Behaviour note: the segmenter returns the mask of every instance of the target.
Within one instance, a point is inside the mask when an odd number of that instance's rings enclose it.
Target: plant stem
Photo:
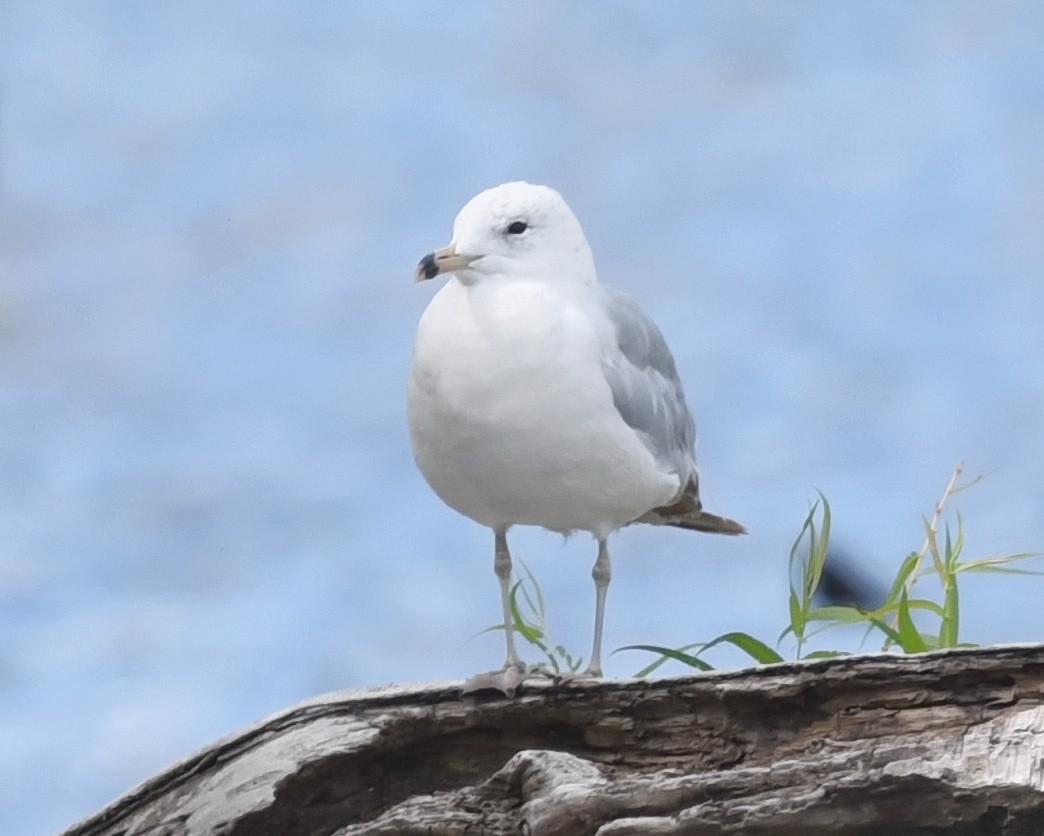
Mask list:
[[[906,583],[907,593],[911,592],[913,587],[920,576],[922,563],[933,539],[937,536],[939,524],[946,505],[951,496],[963,488],[958,487],[958,482],[965,469],[965,463],[962,461],[957,464],[945,489],[940,499],[935,506],[932,518],[929,524],[929,531],[919,552],[919,559],[916,567],[911,573]]]

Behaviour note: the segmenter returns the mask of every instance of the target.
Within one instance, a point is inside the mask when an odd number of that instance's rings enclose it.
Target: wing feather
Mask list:
[[[603,303],[614,330],[615,342],[603,358],[603,372],[611,390],[614,403],[621,417],[638,435],[657,461],[678,475],[684,488],[696,475],[695,458],[696,429],[694,419],[688,408],[672,354],[660,330],[633,300],[618,291],[602,287]]]

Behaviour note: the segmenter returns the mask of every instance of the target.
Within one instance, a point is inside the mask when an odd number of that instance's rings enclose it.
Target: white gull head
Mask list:
[[[508,279],[519,278],[531,281],[539,277],[549,281],[593,284],[596,280],[593,256],[578,220],[559,193],[549,187],[522,182],[512,182],[483,191],[470,200],[457,215],[453,227],[453,242],[423,258],[417,270],[417,280],[429,279],[441,273],[453,272],[463,284],[472,284],[488,277]]]

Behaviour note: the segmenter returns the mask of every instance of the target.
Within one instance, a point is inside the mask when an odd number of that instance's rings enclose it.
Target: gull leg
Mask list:
[[[495,531],[495,549],[494,570],[499,582],[502,606],[504,630],[506,641],[506,652],[505,669],[514,668],[521,671],[526,667],[518,655],[515,643],[514,629],[510,601],[510,581],[512,569],[512,562],[507,543],[505,531]]]
[[[600,679],[603,675],[601,663],[601,649],[604,618],[604,610],[607,591],[611,577],[611,563],[606,539],[600,539],[598,555],[592,571],[592,576],[595,584],[596,602],[593,646],[589,664],[584,675]]]
[[[486,690],[497,690],[508,696],[513,695],[517,686],[527,678],[526,667],[517,653],[510,599],[510,585],[512,562],[506,539],[506,530],[495,530],[495,547],[494,570],[497,577],[500,589],[506,646],[506,658],[503,668],[492,672],[478,674],[467,680],[462,689],[463,694]]]

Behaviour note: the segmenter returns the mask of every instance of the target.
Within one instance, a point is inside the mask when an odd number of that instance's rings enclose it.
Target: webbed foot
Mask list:
[[[462,687],[462,696],[482,691],[498,691],[507,697],[513,697],[518,686],[534,675],[532,673],[518,666],[509,665],[497,670],[477,674],[468,679]]]

